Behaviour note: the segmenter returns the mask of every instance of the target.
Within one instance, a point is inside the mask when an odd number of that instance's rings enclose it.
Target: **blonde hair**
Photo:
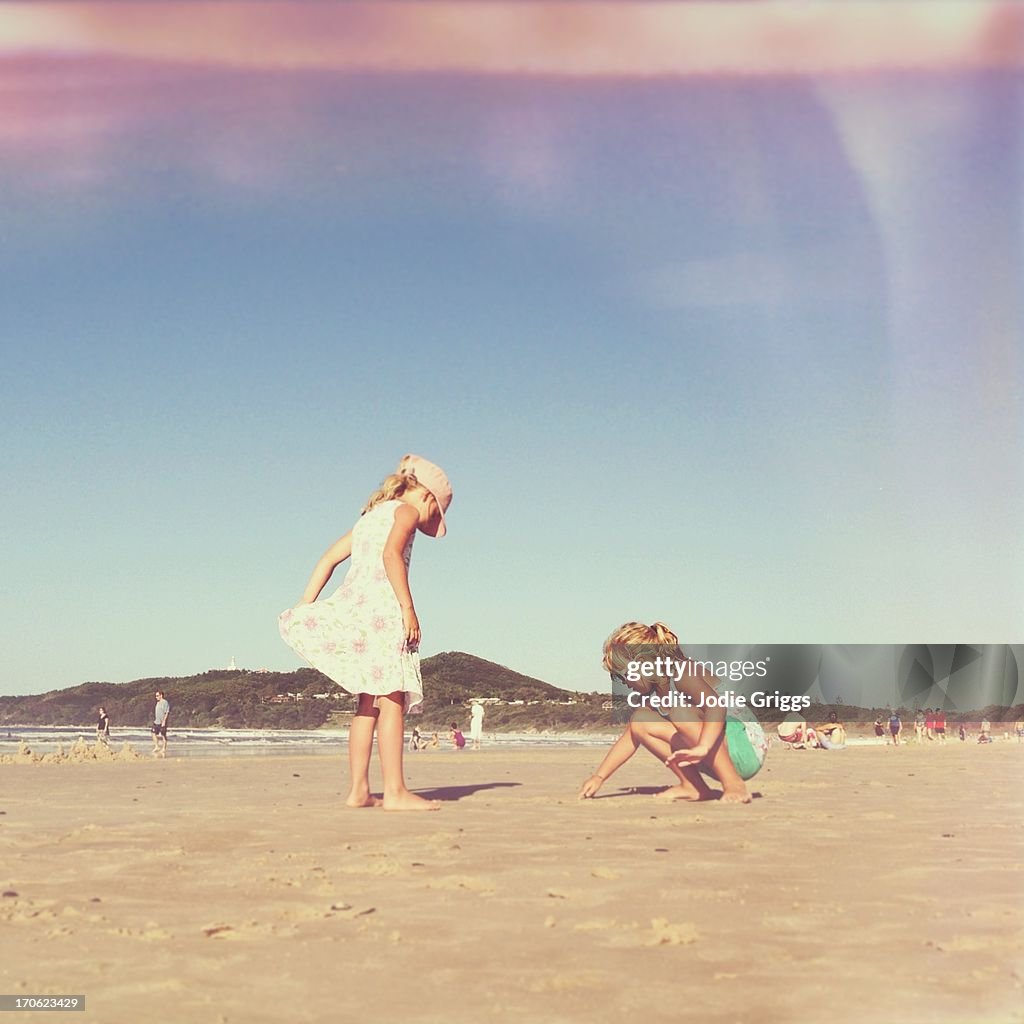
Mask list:
[[[413,472],[403,473],[399,472],[391,474],[384,479],[378,489],[370,496],[362,510],[363,515],[380,503],[397,499],[420,484]]]
[[[641,661],[652,658],[650,647],[655,646],[660,648],[657,654],[679,660],[685,660],[685,655],[679,645],[678,636],[665,624],[659,621],[649,625],[633,621],[626,623],[616,629],[604,642],[602,664],[605,670],[611,672],[623,667],[622,663],[634,660]],[[649,692],[653,684],[647,679],[629,684],[632,688],[642,692]]]

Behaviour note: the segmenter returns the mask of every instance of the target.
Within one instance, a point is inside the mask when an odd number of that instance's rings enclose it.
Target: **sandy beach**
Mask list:
[[[0,812],[0,993],[86,995],[86,1019],[107,1024],[140,1020],[222,1022],[374,1020],[387,1021],[691,1019],[714,1022],[866,1021],[983,1022],[1024,1020],[1024,859],[1020,827],[1024,746],[1003,744],[851,749],[841,752],[774,750],[752,788],[760,796],[749,806],[666,804],[649,795],[664,782],[664,770],[637,755],[593,802],[574,799],[579,786],[601,757],[598,749],[443,751],[407,755],[411,787],[447,802],[438,813],[404,815],[342,809],[344,765],[341,755],[210,758],[3,766]]]

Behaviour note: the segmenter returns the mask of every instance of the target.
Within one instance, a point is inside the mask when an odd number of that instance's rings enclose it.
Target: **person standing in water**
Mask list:
[[[472,704],[471,711],[470,738],[472,742],[471,750],[480,750],[482,747],[484,712],[484,707],[478,700]]]
[[[170,706],[162,691],[155,691],[156,702],[154,710],[154,720],[152,728],[153,740],[153,756],[165,757],[167,746],[167,724],[170,710]]]
[[[109,717],[104,707],[100,706],[98,710],[97,731],[97,742],[109,747],[110,729]]]

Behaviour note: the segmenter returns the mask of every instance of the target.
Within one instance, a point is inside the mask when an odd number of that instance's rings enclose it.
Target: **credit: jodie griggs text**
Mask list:
[[[727,690],[716,693],[699,692],[695,699],[683,691],[671,689],[666,694],[631,691],[626,697],[626,702],[630,708],[650,707],[659,709],[674,708],[774,708],[785,712],[805,710],[810,704],[810,696],[785,694],[777,690],[770,692],[759,690],[746,695]],[[624,682],[635,683],[654,678],[664,679],[674,684],[681,682],[684,676],[697,677],[713,676],[736,681],[748,678],[764,678],[768,673],[767,660],[756,661],[717,662],[659,656],[650,660],[630,660],[622,677]]]

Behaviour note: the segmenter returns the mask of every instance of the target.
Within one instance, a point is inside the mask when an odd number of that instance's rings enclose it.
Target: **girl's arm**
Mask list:
[[[420,641],[420,626],[416,614],[408,581],[408,569],[402,556],[409,539],[416,529],[419,522],[419,514],[413,506],[403,503],[395,512],[394,523],[384,546],[382,557],[384,568],[401,608],[407,644],[414,645]]]
[[[725,730],[726,708],[714,706],[708,707],[706,703],[697,743],[688,748],[676,751],[667,759],[667,763],[696,763],[706,758]],[[704,675],[697,676],[686,673],[678,685],[690,698],[692,708],[699,704],[699,695],[716,696],[716,691]]]
[[[308,604],[314,602],[330,578],[335,568],[350,556],[352,548],[352,532],[350,531],[331,546],[317,563],[306,587],[299,605]]]
[[[586,780],[578,796],[581,799],[592,798],[600,788],[602,784],[636,752],[638,743],[628,726],[623,733],[611,747],[595,773]]]

